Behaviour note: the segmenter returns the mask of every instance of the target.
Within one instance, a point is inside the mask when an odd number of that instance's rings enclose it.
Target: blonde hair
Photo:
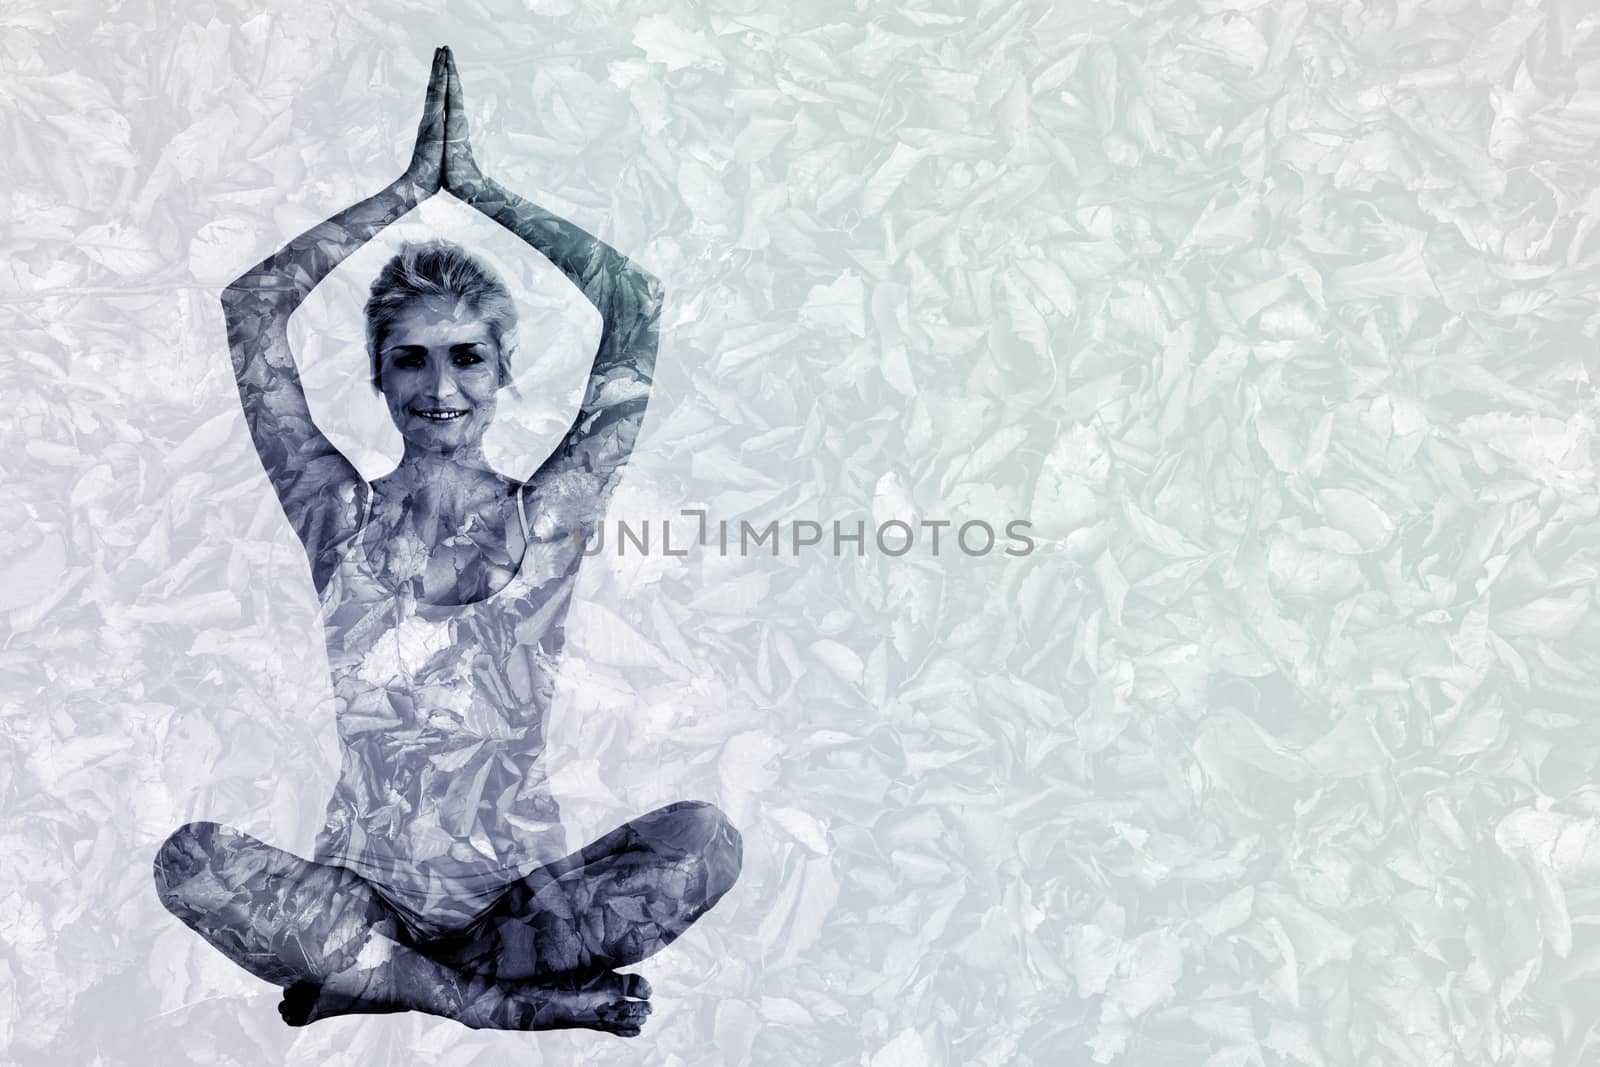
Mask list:
[[[510,384],[510,364],[517,320],[515,304],[508,289],[491,269],[455,243],[436,239],[425,243],[407,243],[385,266],[374,281],[365,307],[366,337],[374,389],[381,390],[381,349],[387,333],[400,314],[415,301],[432,296],[451,296],[467,302],[486,323],[497,348],[501,386]]]

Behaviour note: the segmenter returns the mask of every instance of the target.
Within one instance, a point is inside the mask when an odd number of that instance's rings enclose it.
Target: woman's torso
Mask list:
[[[357,489],[363,497],[358,525],[320,594],[343,756],[340,778],[317,844],[318,860],[345,865],[377,884],[411,888],[459,886],[463,892],[516,877],[565,854],[565,840],[543,766],[544,730],[580,551],[569,539],[539,541],[531,536],[520,493],[515,498],[524,551],[510,582],[474,603],[437,606],[419,598],[413,585],[386,578],[369,555],[372,491]]]

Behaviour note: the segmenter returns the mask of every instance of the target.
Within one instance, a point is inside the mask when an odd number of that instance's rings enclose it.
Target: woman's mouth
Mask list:
[[[422,409],[412,408],[411,413],[416,416],[433,422],[448,422],[464,416],[466,411],[458,409]]]

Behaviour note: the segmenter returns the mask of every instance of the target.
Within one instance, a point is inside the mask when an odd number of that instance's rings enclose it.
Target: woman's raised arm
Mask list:
[[[633,448],[653,382],[662,289],[655,278],[591,234],[511,192],[479,171],[470,149],[460,81],[449,48],[445,49],[449,84],[443,188],[527,242],[567,276],[602,315],[602,333],[578,417],[557,448],[530,480],[538,496],[588,496],[576,509],[595,519]],[[536,520],[536,532],[543,536],[566,536],[567,530],[540,530]]]
[[[326,575],[330,552],[353,527],[355,511],[350,489],[361,481],[353,465],[321,434],[311,417],[287,335],[288,318],[301,302],[339,263],[379,232],[435,193],[441,186],[446,87],[445,55],[436,49],[424,112],[412,161],[400,178],[375,195],[352,206],[303,233],[230,284],[222,294],[230,350],[241,401],[254,444],[288,518],[305,545],[319,589]]]

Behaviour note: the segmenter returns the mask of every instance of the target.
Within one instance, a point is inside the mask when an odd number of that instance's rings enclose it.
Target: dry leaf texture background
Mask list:
[[[1600,826],[1594,365],[1600,208],[1600,18],[1581,0],[943,0],[889,4],[532,0],[519,4],[338,3],[53,5],[17,0],[0,9],[4,358],[0,686],[0,1056],[19,1064],[866,1064],[1590,1064],[1600,1062]],[[235,969],[160,909],[149,875],[153,850],[184,819],[223,820],[306,854],[338,763],[310,576],[249,444],[229,374],[218,289],[288,237],[392,180],[408,155],[432,47],[459,56],[485,171],[633,255],[667,286],[657,397],[614,514],[655,520],[689,507],[729,521],[1032,520],[1039,547],[1029,556],[906,553],[595,558],[572,613],[551,764],[574,844],[656,804],[693,797],[721,804],[746,841],[741,884],[682,941],[645,965],[658,1009],[641,1038],[478,1033],[422,1016],[343,1019],[292,1032],[277,1021],[274,992]],[[361,371],[356,342],[320,346]]]

